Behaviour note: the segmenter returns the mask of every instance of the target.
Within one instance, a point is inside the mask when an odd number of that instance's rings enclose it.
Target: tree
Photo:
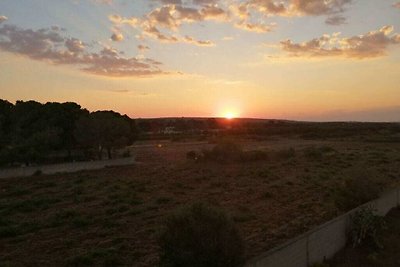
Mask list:
[[[111,111],[97,111],[81,117],[76,124],[75,135],[78,141],[81,145],[83,147],[96,149],[98,154],[98,158],[102,159],[103,150],[107,149],[108,159],[112,158],[111,149],[118,147],[122,147],[131,143],[131,123],[129,118],[122,116],[118,113]]]
[[[90,113],[86,109],[82,109],[80,105],[72,102],[67,102],[65,103],[47,103],[43,106],[44,112],[44,117],[49,124],[61,130],[60,133],[60,140],[59,147],[67,150],[68,159],[71,159],[71,152],[72,148],[76,145],[76,140],[74,134],[76,125],[76,121],[82,116]]]

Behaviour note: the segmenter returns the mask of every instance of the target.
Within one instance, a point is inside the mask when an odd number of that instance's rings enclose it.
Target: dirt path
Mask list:
[[[50,165],[34,166],[5,169],[0,170],[0,179],[15,177],[24,177],[31,176],[40,171],[43,174],[68,173],[70,173],[85,170],[94,170],[101,169],[106,167],[130,165],[135,163],[135,159],[132,157],[126,158],[86,162],[77,162],[56,164]]]

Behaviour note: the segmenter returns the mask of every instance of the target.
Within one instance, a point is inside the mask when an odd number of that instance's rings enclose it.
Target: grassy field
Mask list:
[[[157,265],[158,259],[157,237],[160,225],[165,216],[185,204],[200,200],[209,202],[226,210],[234,220],[246,243],[246,258],[255,256],[336,216],[341,212],[335,205],[337,191],[349,177],[359,176],[372,178],[382,189],[398,186],[400,179],[400,142],[369,142],[356,139],[328,140],[310,140],[277,138],[263,141],[235,140],[246,150],[261,150],[267,153],[267,159],[255,162],[222,164],[210,162],[194,162],[186,160],[186,152],[193,150],[198,151],[213,147],[209,142],[147,142],[135,144],[130,150],[139,161],[138,165],[75,173],[0,180],[0,266],[151,266]]]

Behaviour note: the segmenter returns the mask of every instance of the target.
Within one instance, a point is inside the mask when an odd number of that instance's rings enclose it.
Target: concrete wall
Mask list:
[[[84,162],[77,162],[57,164],[40,166],[19,167],[19,168],[6,169],[0,170],[0,178],[21,177],[32,176],[36,171],[40,170],[44,174],[66,173],[71,172],[75,172],[83,170],[90,170],[101,169],[110,166],[117,166],[130,165],[136,163],[133,157],[129,158],[124,158],[107,160]]]
[[[332,257],[341,249],[345,246],[347,238],[346,235],[351,227],[351,218],[354,213],[361,208],[367,206],[371,206],[375,209],[377,214],[381,216],[385,215],[393,208],[400,206],[400,188],[384,194],[378,199],[365,204],[320,226],[265,253],[249,261],[245,267],[306,267],[316,263],[320,263],[324,260]]]

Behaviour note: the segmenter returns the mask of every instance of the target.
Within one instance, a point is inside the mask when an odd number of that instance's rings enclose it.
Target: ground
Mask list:
[[[271,138],[263,141],[245,140],[235,140],[246,150],[266,150],[268,158],[257,162],[221,164],[208,162],[195,162],[186,160],[186,152],[192,150],[199,151],[214,146],[208,142],[140,142],[129,148],[140,163],[132,166],[109,168],[103,170],[22,178],[0,179],[0,266],[114,266],[121,265],[145,267],[157,265],[158,259],[157,235],[161,224],[166,215],[185,204],[200,200],[209,202],[222,208],[231,215],[246,243],[246,258],[251,258],[340,214],[334,203],[336,188],[342,185],[345,179],[356,174],[370,177],[377,181],[386,189],[399,185],[400,169],[400,142],[369,142],[356,139],[326,140],[306,140],[294,138]]]
[[[400,209],[393,209],[386,217],[386,229],[384,230],[380,239],[383,247],[382,249],[373,249],[366,247],[354,248],[351,246],[347,247],[337,255],[329,266],[334,267],[396,267],[400,266]]]

